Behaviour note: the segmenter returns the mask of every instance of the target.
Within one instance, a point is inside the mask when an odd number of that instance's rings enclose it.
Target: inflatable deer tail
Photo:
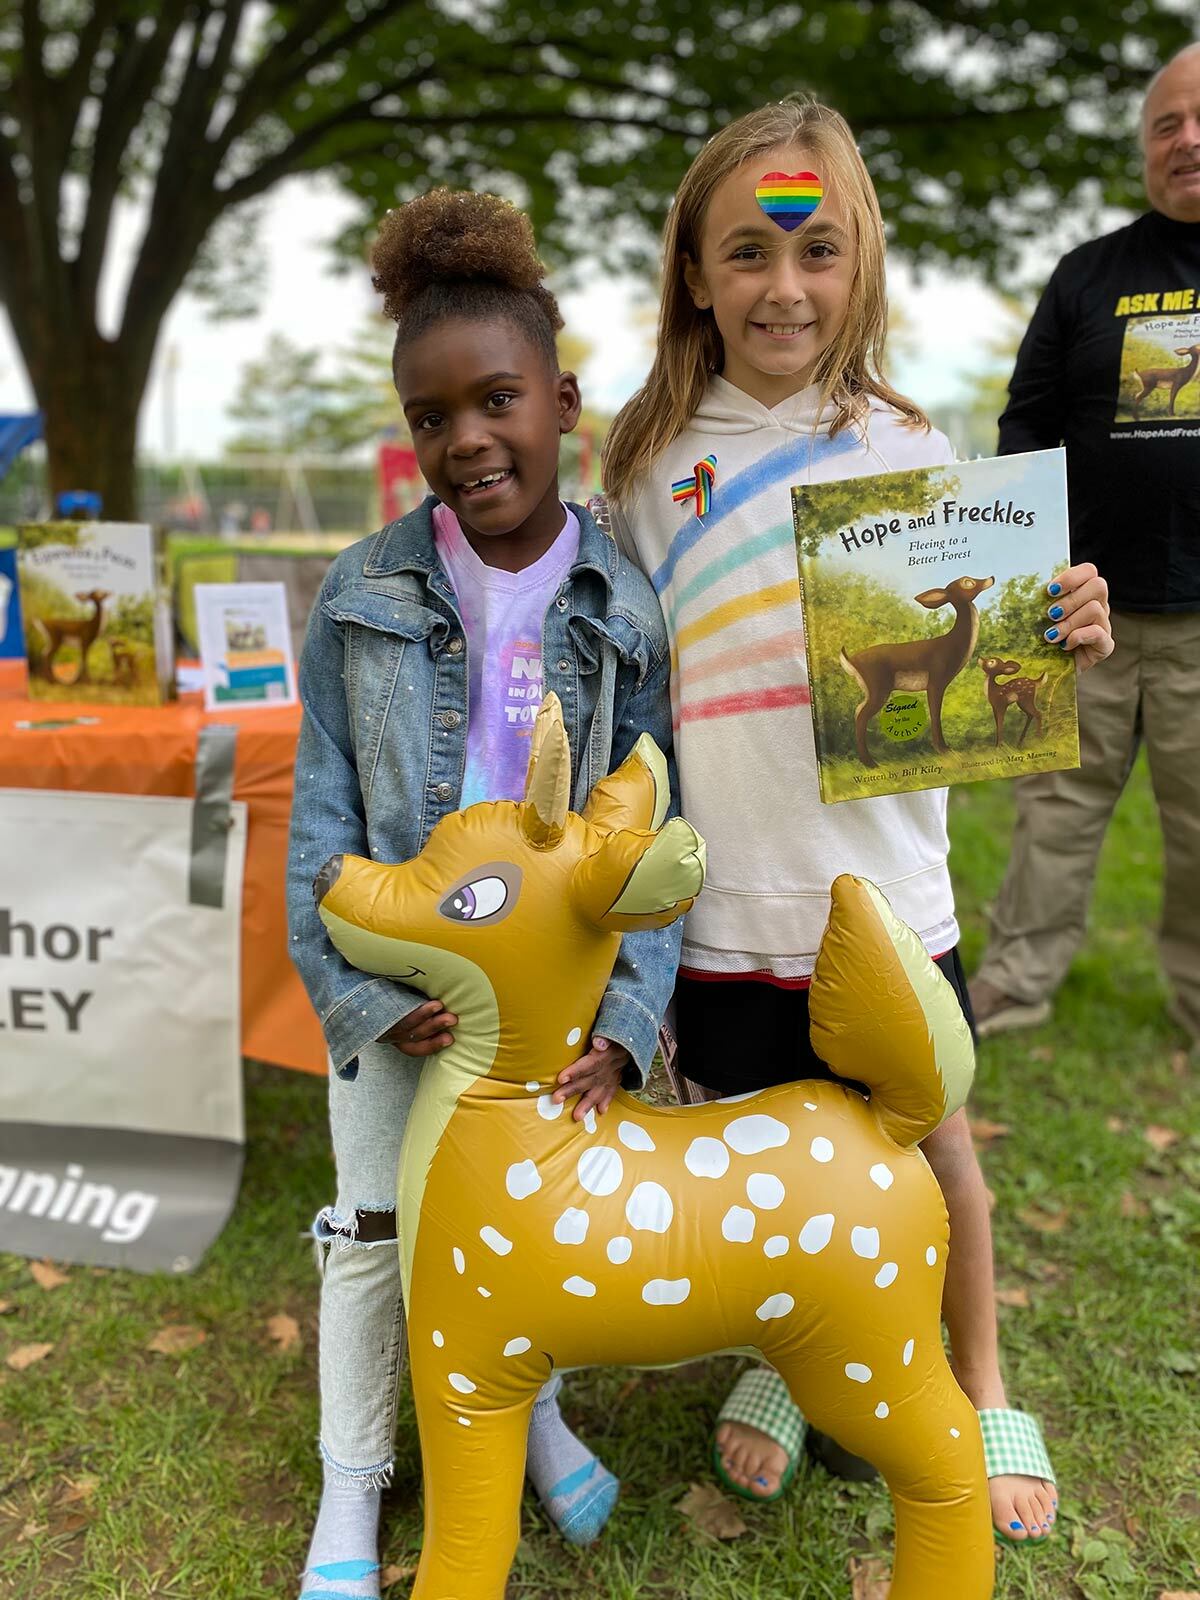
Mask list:
[[[873,883],[844,874],[833,882],[831,915],[821,943],[810,991],[811,1040],[816,1054],[839,1076],[866,1085],[882,1129],[904,1147],[915,1145],[966,1102],[974,1071],[974,1050],[969,1028],[952,988],[933,963],[917,935],[897,917]]]

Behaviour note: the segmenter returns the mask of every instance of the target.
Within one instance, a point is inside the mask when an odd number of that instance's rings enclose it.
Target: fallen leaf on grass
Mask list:
[[[986,1144],[1009,1134],[1010,1130],[1009,1125],[982,1118],[969,1119],[969,1126],[972,1137],[980,1144]]]
[[[6,1300],[0,1300],[0,1316],[14,1314],[17,1308],[13,1302]]]
[[[1156,1125],[1149,1125],[1144,1130],[1144,1137],[1146,1141],[1155,1150],[1160,1153],[1164,1153],[1180,1140],[1182,1136],[1180,1132],[1167,1127]]]
[[[1124,1191],[1121,1196],[1119,1204],[1119,1213],[1122,1218],[1129,1219],[1143,1218],[1148,1215],[1148,1207],[1146,1203],[1129,1191]]]
[[[18,1543],[32,1540],[47,1531],[47,1525],[30,1522],[24,1525],[18,1537]]]
[[[54,1348],[54,1343],[34,1343],[21,1346],[12,1351],[6,1359],[6,1364],[10,1369],[20,1372],[45,1358]]]
[[[1061,1278],[1063,1270],[1059,1263],[1048,1261],[1033,1261],[1028,1264],[1027,1270],[1035,1276],[1041,1283],[1052,1283]]]
[[[52,1290],[70,1281],[69,1276],[61,1272],[48,1260],[41,1260],[30,1263],[30,1272],[34,1279],[43,1290]]]
[[[389,1564],[382,1569],[380,1576],[381,1587],[388,1587],[402,1581],[412,1579],[415,1575],[417,1570],[416,1566],[405,1566],[393,1564]]]
[[[1123,1525],[1126,1533],[1132,1540],[1136,1540],[1140,1537],[1143,1530],[1140,1518],[1135,1514],[1127,1513],[1123,1519]]]
[[[621,1406],[640,1386],[641,1380],[640,1375],[635,1374],[626,1380],[622,1385],[615,1398],[614,1409]]]
[[[88,1499],[94,1493],[99,1481],[97,1477],[83,1477],[73,1481],[68,1480],[63,1492],[59,1495],[57,1505],[63,1506]]]
[[[851,1558],[849,1569],[851,1584],[852,1600],[888,1600],[891,1572],[882,1561],[873,1557],[862,1560]]]
[[[1123,1118],[1111,1116],[1106,1119],[1106,1127],[1110,1132],[1119,1134],[1124,1132],[1126,1128],[1126,1124]]]
[[[144,1346],[148,1351],[170,1355],[193,1349],[206,1341],[207,1333],[199,1328],[187,1325],[166,1325]]]
[[[1028,1292],[1024,1287],[1015,1287],[1013,1288],[1000,1288],[995,1290],[995,1298],[997,1303],[1005,1306],[1023,1308],[1028,1308],[1030,1304]]]
[[[688,1491],[674,1507],[700,1531],[719,1539],[733,1539],[747,1532],[747,1526],[733,1504],[712,1484],[691,1484]]]
[[[1200,1591],[1161,1591],[1157,1600],[1200,1600]]]
[[[1175,1348],[1168,1348],[1161,1354],[1161,1364],[1169,1371],[1178,1375],[1191,1375],[1200,1370],[1200,1362],[1193,1353]]]
[[[1069,1220],[1069,1211],[1048,1212],[1037,1209],[1029,1208],[1018,1212],[1019,1219],[1028,1226],[1042,1233],[1060,1233]]]
[[[1188,1075],[1188,1053],[1182,1049],[1172,1053],[1170,1060],[1170,1065],[1172,1072],[1176,1077],[1182,1078]]]
[[[300,1328],[297,1320],[287,1313],[277,1313],[268,1319],[266,1326],[269,1337],[275,1342],[280,1353],[287,1353],[299,1347],[301,1340]]]
[[[1044,1045],[1040,1045],[1032,1048],[1029,1052],[1030,1059],[1042,1062],[1047,1062],[1053,1060],[1055,1052],[1052,1047]]]

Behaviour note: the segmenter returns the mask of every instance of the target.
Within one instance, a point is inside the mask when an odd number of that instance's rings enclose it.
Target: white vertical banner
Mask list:
[[[246,805],[229,801],[214,815],[189,799],[0,789],[0,1248],[35,1257],[155,1270],[189,1271],[221,1229],[237,1196],[244,1142],[239,1015],[240,916],[246,829]]]

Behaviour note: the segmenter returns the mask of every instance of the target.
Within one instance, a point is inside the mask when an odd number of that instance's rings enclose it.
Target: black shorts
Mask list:
[[[819,1079],[842,1082],[813,1052],[809,1032],[809,988],[783,988],[767,982],[748,980],[697,980],[680,974],[675,988],[675,1030],[679,1048],[678,1067],[693,1082],[722,1093],[743,1093],[803,1079]],[[936,959],[936,964],[953,989],[974,1037],[975,1029],[966,980],[956,946]]]

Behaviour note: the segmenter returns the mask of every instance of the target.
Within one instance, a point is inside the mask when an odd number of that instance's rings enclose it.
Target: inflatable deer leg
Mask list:
[[[905,1340],[903,1330],[885,1326],[878,1341],[864,1340],[861,1323],[830,1327],[828,1356],[812,1348],[764,1352],[784,1378],[798,1407],[815,1427],[834,1436],[843,1447],[875,1464],[887,1483],[894,1505],[896,1536],[890,1600],[931,1600],[935,1597],[991,1595],[994,1559],[986,1533],[990,1517],[978,1419],[969,1401],[955,1383],[944,1353],[936,1307],[921,1329]],[[831,1397],[844,1391],[845,1350],[861,1357],[861,1368],[892,1397],[884,1405],[897,1426],[882,1426],[868,1414],[853,1415],[831,1403]],[[837,1307],[822,1306],[821,1319],[837,1323]],[[930,1285],[940,1294],[942,1273],[929,1271]]]
[[[513,1397],[511,1375],[503,1397],[488,1398],[482,1384],[471,1400],[481,1402],[460,1422],[461,1408],[438,1393],[437,1350],[428,1339],[411,1351],[411,1368],[423,1462],[425,1491],[423,1553],[410,1600],[459,1600],[460,1596],[487,1596],[502,1600],[519,1538],[519,1522],[530,1414],[540,1386],[550,1374],[548,1363],[539,1375],[531,1372],[523,1393]]]

